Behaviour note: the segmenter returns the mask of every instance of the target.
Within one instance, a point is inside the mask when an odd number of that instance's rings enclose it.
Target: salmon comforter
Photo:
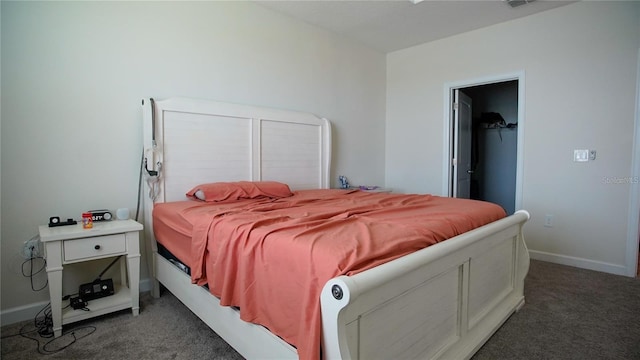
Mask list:
[[[505,217],[505,212],[500,206],[487,202],[425,195],[380,193],[340,190],[305,190],[294,192],[293,196],[276,199],[265,198],[224,203],[207,203],[191,200],[179,207],[179,217],[192,225],[191,258],[181,260],[191,267],[192,282],[199,285],[208,284],[210,292],[219,298],[222,305],[239,307],[241,319],[262,325],[297,348],[300,359],[320,359],[321,336],[320,293],[325,283],[332,278],[341,275],[352,275]],[[157,204],[154,213],[173,204]]]

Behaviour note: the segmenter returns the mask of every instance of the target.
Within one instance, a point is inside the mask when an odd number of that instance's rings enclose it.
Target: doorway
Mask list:
[[[445,85],[447,102],[445,140],[446,196],[466,198],[488,201],[501,205],[509,215],[521,208],[522,158],[524,79],[523,74]]]

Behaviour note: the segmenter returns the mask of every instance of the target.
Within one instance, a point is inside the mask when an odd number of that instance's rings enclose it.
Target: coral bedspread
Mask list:
[[[341,275],[352,275],[507,216],[502,208],[492,203],[428,195],[371,193],[359,191],[331,190],[305,190],[295,192],[293,196],[277,199],[242,200],[235,203],[219,203],[183,208],[182,214],[193,226],[190,263],[192,281],[200,285],[208,284],[211,293],[220,298],[221,305],[239,306],[242,320],[263,325],[292,345],[296,346],[300,359],[318,359],[320,355],[321,327],[320,294],[323,286],[329,279]]]

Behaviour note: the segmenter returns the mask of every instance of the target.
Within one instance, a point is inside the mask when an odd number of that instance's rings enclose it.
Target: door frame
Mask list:
[[[461,165],[468,168],[464,171],[468,174],[469,187],[466,191],[467,195],[470,191],[471,185],[471,173],[468,171],[471,170],[471,160],[473,129],[473,117],[471,111],[473,106],[472,103],[472,99],[465,93],[459,89],[453,89],[452,91],[453,101],[458,101],[458,108],[453,108],[452,115],[452,129],[455,128],[460,129],[461,117],[460,115],[461,109],[460,103],[468,99],[469,105],[469,117],[464,119],[469,122],[469,123],[464,126],[468,126],[469,151],[468,156],[469,163],[467,164],[461,162],[459,151],[461,142],[461,131],[453,132],[452,137],[451,152],[452,150],[452,160],[455,155],[456,161],[451,163],[451,182],[452,186],[450,196],[453,197],[458,197],[460,193],[459,189],[460,181],[460,169]],[[466,98],[463,100],[459,99],[462,97]],[[458,96],[456,97],[456,90]]]
[[[640,230],[640,142],[640,50],[639,48],[637,60],[636,87],[635,119],[633,140],[630,185],[630,193],[628,223],[627,234],[628,232],[626,251],[626,264],[627,276],[635,278],[638,273]]]
[[[523,70],[517,72],[480,78],[444,83],[444,110],[443,159],[443,177],[442,196],[451,197],[453,192],[452,185],[452,180],[453,172],[452,161],[453,151],[452,151],[454,131],[453,110],[454,90],[477,86],[516,80],[518,81],[517,142],[517,147],[515,199],[515,211],[522,208],[523,163],[524,156],[525,102],[525,74]]]

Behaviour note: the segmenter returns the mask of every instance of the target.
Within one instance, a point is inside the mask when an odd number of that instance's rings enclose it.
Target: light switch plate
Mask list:
[[[577,162],[585,162],[589,161],[589,150],[580,149],[576,149],[575,151],[574,149],[574,161]]]

